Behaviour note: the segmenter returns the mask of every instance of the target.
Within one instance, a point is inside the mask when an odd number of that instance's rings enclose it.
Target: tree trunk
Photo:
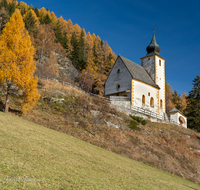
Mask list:
[[[10,86],[8,86],[6,99],[5,108],[5,113],[8,113],[9,111],[9,105],[10,91]]]

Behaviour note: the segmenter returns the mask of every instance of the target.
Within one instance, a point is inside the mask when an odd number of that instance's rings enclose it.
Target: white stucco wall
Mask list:
[[[163,104],[163,110],[165,110],[165,60],[157,56],[155,56],[156,72],[155,83],[160,87],[159,96],[159,103],[160,105],[160,100],[162,100]],[[159,64],[159,60],[161,60],[161,67]]]
[[[115,64],[112,69],[109,75],[105,84],[105,95],[109,95],[111,94],[118,93],[126,91],[131,90],[131,83],[132,77],[131,75],[122,61],[120,57],[118,57]],[[119,83],[120,87],[118,90],[116,87]],[[131,93],[131,92],[128,92],[127,94],[129,98]],[[120,72],[118,72],[118,69],[120,69]]]
[[[170,121],[173,121],[179,124],[180,124],[179,119],[179,117],[181,117],[185,120],[185,124],[183,124],[183,127],[187,128],[187,118],[178,112],[173,112],[175,113],[170,113]]]
[[[147,110],[154,111],[152,112],[158,113],[157,96],[157,91],[159,90],[147,84],[137,81],[133,79],[132,81],[133,85],[132,96],[132,105],[134,106],[141,107]],[[154,101],[154,108],[150,107],[150,98],[153,97]],[[142,95],[146,96],[145,97],[145,105],[142,105]],[[147,94],[150,93],[150,96]]]

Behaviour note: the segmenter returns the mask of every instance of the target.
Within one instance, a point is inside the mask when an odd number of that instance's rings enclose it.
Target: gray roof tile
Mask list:
[[[141,66],[128,59],[123,57],[120,54],[119,56],[123,62],[126,66],[133,78],[134,79],[138,80],[145,83],[157,88],[159,88],[159,86],[155,84],[151,77],[150,76],[145,69]]]
[[[185,116],[181,111],[176,108],[172,109],[174,110],[169,111],[169,113],[174,112],[178,112],[184,116]]]

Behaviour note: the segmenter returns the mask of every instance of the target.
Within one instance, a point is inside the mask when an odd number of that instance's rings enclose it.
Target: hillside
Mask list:
[[[130,130],[129,125],[132,119],[128,116],[110,107],[107,101],[103,99],[88,95],[72,87],[63,85],[49,81],[41,80],[39,82],[39,90],[41,97],[34,108],[25,115],[21,115],[20,108],[21,103],[19,99],[14,99],[10,102],[11,106],[11,113],[30,121],[67,134],[94,145],[126,157],[143,162],[181,177],[195,182],[200,184],[200,142],[199,144],[200,134],[188,129],[183,128],[178,126],[159,123],[153,123],[149,121],[146,125],[140,125],[141,130]],[[113,128],[115,127],[120,127],[120,129]],[[4,100],[2,95],[2,100]],[[4,106],[2,101],[2,106]]]
[[[0,161],[1,166],[0,177],[0,185],[1,189],[49,189],[117,189],[174,189],[178,190],[189,189],[200,189],[200,186],[189,181],[180,178],[171,174],[133,160],[121,156],[89,144],[63,133],[52,130],[47,128],[1,112],[0,115],[0,144],[1,148]]]

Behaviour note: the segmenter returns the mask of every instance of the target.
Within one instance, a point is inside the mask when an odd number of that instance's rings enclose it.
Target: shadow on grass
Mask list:
[[[9,108],[9,112],[13,113],[20,116],[22,115],[22,111],[20,110]],[[0,99],[0,111],[3,112],[4,112],[5,106],[5,105]]]
[[[16,115],[22,116],[22,111],[21,110],[17,110],[15,109],[9,108],[9,112],[11,112],[15,114]]]
[[[5,105],[0,99],[0,111],[2,111],[3,113],[5,106]]]

